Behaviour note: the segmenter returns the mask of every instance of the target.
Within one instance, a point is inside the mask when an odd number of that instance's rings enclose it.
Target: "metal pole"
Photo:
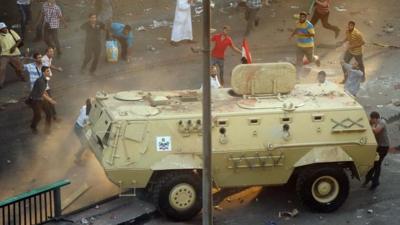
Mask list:
[[[203,0],[203,13],[204,11],[203,20],[203,108],[203,155],[202,188],[202,201],[203,205],[202,224],[205,225],[212,225],[213,223],[212,189],[211,164],[212,166],[211,131],[211,108],[210,77],[209,73],[210,63],[210,0]]]

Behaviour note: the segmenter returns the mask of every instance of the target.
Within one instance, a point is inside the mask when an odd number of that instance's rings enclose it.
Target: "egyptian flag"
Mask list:
[[[248,64],[251,64],[252,63],[252,59],[251,54],[249,50],[248,43],[246,38],[244,38],[242,44],[242,59],[246,59]]]

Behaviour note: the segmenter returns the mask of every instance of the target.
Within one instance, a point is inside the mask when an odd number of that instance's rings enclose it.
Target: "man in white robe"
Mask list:
[[[173,45],[177,45],[177,43],[183,40],[187,40],[192,41],[193,39],[192,31],[191,10],[191,5],[193,2],[193,0],[177,0],[175,15],[172,31],[171,38],[171,44]]]

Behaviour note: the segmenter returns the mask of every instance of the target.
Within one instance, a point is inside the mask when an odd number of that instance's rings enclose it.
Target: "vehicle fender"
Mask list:
[[[151,166],[152,171],[159,170],[167,170],[188,169],[201,169],[202,167],[202,160],[198,155],[192,154],[172,154],[165,157],[164,157],[159,161],[155,163]]]
[[[297,161],[294,165],[294,167],[298,167],[315,164],[318,163],[324,163],[345,162],[352,162],[353,160],[341,147],[335,146],[327,146],[323,147],[317,147],[313,148],[306,154]]]

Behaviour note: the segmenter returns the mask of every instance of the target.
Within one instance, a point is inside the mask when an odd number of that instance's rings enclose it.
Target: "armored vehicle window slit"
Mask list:
[[[260,123],[260,119],[258,118],[249,118],[248,120],[248,124],[251,125],[259,125]]]
[[[324,115],[322,114],[314,114],[316,115],[312,115],[312,121],[315,122],[322,122],[324,119]]]
[[[226,119],[218,119],[217,122],[217,126],[223,127],[228,126],[228,120]]]
[[[291,123],[292,122],[292,118],[290,117],[282,117],[281,119],[281,123]]]

